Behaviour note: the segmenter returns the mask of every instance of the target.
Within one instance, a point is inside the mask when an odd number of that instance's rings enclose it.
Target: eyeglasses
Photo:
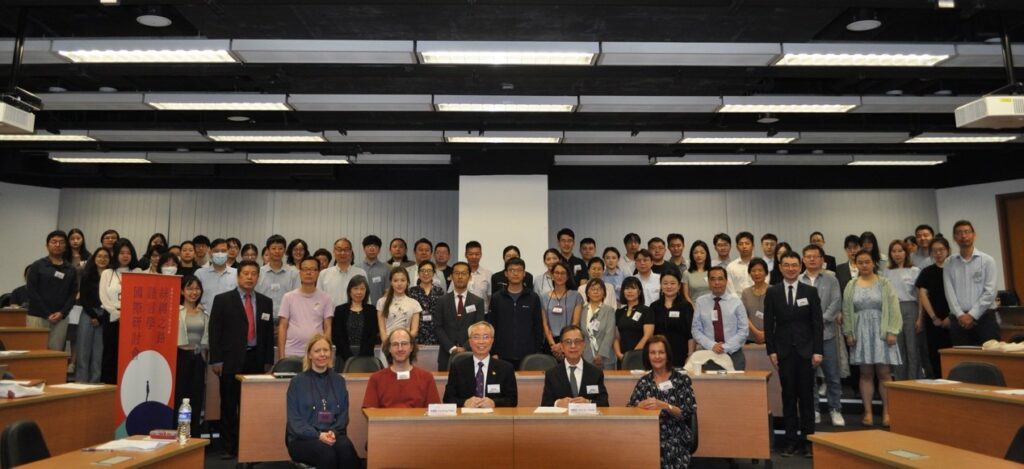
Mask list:
[[[431,273],[431,274],[435,272],[433,269],[421,269],[420,268],[419,273]]]
[[[525,272],[525,270],[520,268],[509,268],[511,269],[507,269],[507,273],[518,273],[520,274]]]
[[[490,335],[475,335],[477,334],[470,336],[471,340],[489,340],[493,337]]]
[[[572,346],[577,345],[581,345],[584,343],[584,339],[565,339],[561,340],[562,344]]]
[[[411,342],[407,341],[404,341],[400,342],[391,342],[391,347],[398,348],[406,348],[411,346]]]

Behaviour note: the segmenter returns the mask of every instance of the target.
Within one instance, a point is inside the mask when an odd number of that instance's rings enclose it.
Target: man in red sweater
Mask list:
[[[362,408],[426,408],[429,404],[441,402],[433,376],[430,372],[413,366],[416,356],[416,344],[408,330],[400,328],[392,331],[383,347],[390,366],[377,372],[370,376],[364,398]]]

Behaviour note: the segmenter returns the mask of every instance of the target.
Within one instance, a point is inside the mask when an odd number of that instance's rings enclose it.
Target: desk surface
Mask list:
[[[0,356],[0,364],[6,364],[10,373],[17,379],[43,379],[49,384],[56,384],[65,383],[67,379],[67,365],[68,353],[61,351],[39,350],[33,350],[26,353]]]
[[[27,324],[27,310],[20,308],[12,308],[8,307],[6,308],[0,308],[0,326],[11,327],[25,327]]]
[[[70,451],[35,463],[17,467],[25,469],[56,469],[102,467],[93,464],[97,461],[116,456],[126,456],[132,459],[110,467],[115,467],[119,469],[164,467],[171,468],[203,467],[204,447],[209,445],[209,441],[201,438],[192,438],[183,446],[173,442],[159,449],[148,452],[115,451],[97,452],[86,452],[79,450]],[[140,439],[143,437],[130,437],[134,439]]]
[[[0,413],[9,409],[25,406],[36,405],[49,402],[97,394],[112,393],[116,391],[117,387],[112,385],[101,384],[97,384],[87,389],[71,389],[49,385],[44,388],[44,394],[40,395],[13,399],[0,398]]]
[[[27,419],[37,422],[52,454],[59,454],[106,441],[114,436],[115,424],[114,415],[117,386],[103,385],[88,389],[71,389],[54,387],[47,385],[44,395],[13,399],[0,399],[0,428],[16,420]]]
[[[992,401],[1013,406],[1024,406],[1024,396],[1001,394],[995,391],[1004,391],[1012,388],[968,383],[930,384],[914,381],[893,381],[885,384],[890,390],[894,389],[945,395],[966,399],[976,399]]]
[[[866,467],[882,465],[892,467],[915,468],[954,468],[983,467],[987,469],[1014,468],[1020,467],[1016,463],[946,445],[881,430],[860,431],[829,433],[818,433],[808,437],[815,444],[814,466],[829,467]],[[899,449],[912,452],[924,457],[918,459],[911,459],[891,454],[890,451]]]
[[[69,355],[68,353],[62,351],[40,350],[31,350],[26,353],[13,354],[9,355],[0,355],[0,362],[16,361],[21,360],[31,360],[43,358],[54,358],[58,357],[66,359]]]
[[[368,408],[362,410],[370,422],[385,421],[442,420],[462,420],[466,419],[487,420],[532,420],[587,419],[624,420],[656,420],[660,417],[658,411],[633,408],[615,407],[597,408],[600,414],[595,416],[570,416],[566,413],[560,414],[535,414],[536,407],[518,407],[514,408],[496,408],[493,413],[479,414],[462,414],[460,409],[458,415],[432,417],[427,415],[427,408],[414,408],[392,409]]]
[[[958,355],[984,357],[995,356],[1024,360],[1024,352],[1009,352],[977,349],[953,348],[939,349],[940,356],[945,355]]]

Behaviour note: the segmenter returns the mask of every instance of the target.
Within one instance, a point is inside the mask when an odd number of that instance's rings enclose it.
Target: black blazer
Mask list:
[[[824,255],[825,269],[836,273],[837,264],[835,263],[837,262],[835,257],[830,255]]]
[[[491,399],[495,402],[496,407],[516,407],[518,403],[517,383],[514,368],[510,363],[492,357],[489,362],[485,384],[485,396]],[[475,360],[471,357],[457,361],[449,371],[448,378],[443,397],[443,403],[456,403],[458,407],[462,407],[465,401],[475,395],[476,380]],[[490,392],[487,388],[492,385],[499,385],[499,392]]]
[[[242,300],[237,288],[215,296],[211,312],[209,327],[209,362],[212,364],[223,363],[223,374],[252,373],[261,373],[265,370],[244,370],[247,341],[248,322]],[[273,303],[270,298],[254,290],[254,314],[256,321],[256,349],[264,365],[274,365],[274,326],[272,314]]]
[[[603,370],[582,359],[580,361],[583,367],[578,389],[580,397],[584,397],[593,401],[599,407],[609,407],[608,393],[604,383],[604,377]],[[554,406],[555,400],[571,396],[571,388],[564,363],[560,362],[545,372],[545,378],[541,406]],[[597,386],[597,393],[587,393],[588,386]]]
[[[764,301],[764,327],[767,354],[777,353],[780,360],[795,354],[808,359],[814,354],[823,354],[823,315],[817,289],[809,285],[798,283],[795,292],[794,304],[791,308],[787,303],[785,282],[768,287]],[[801,300],[806,300],[806,304],[800,305]]]
[[[345,303],[335,308],[332,320],[332,340],[336,348],[337,360],[339,360],[339,366],[344,364],[344,361],[352,356],[347,326],[348,320],[351,314],[351,303]],[[362,330],[360,334],[360,346],[358,356],[373,356],[374,347],[379,341],[379,335],[376,308],[370,304],[364,304],[360,314],[364,317]]]
[[[486,311],[483,299],[467,291],[463,302],[467,313],[457,320],[457,299],[454,292],[448,292],[437,299],[431,312],[439,345],[438,356],[438,370],[443,371],[448,370],[448,363],[450,355],[449,350],[455,346],[460,346],[469,350],[468,341],[468,327],[477,322],[485,320]]]
[[[837,279],[839,283],[841,293],[844,292],[847,285],[852,279],[852,276],[849,267],[849,262],[837,265],[835,271]]]

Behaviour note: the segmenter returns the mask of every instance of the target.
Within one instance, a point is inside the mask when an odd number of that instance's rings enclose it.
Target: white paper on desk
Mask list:
[[[32,381],[28,380],[0,380],[0,384],[11,384],[26,385],[30,383]]]
[[[79,324],[81,314],[83,310],[82,306],[78,305],[74,305],[70,311],[68,315],[69,320],[69,324],[75,325]]]
[[[30,351],[26,350],[6,350],[4,351],[0,351],[0,357],[6,356],[10,356],[24,354],[26,354]]]
[[[40,395],[44,394],[45,383],[41,383],[36,386],[27,386],[10,381],[8,382],[0,383],[0,397],[8,397],[19,398]]]
[[[265,380],[272,381],[278,379],[274,375],[270,374],[253,374],[251,375],[244,375],[246,381],[253,380]]]
[[[746,372],[743,370],[726,370],[725,373],[728,374],[743,374]]]
[[[541,406],[536,408],[534,412],[536,414],[562,414],[567,412],[568,410],[567,408],[555,407],[545,407]]]
[[[132,439],[121,439],[119,440],[113,440],[95,447],[98,450],[121,451],[152,451],[162,447],[176,440],[154,440]]]
[[[490,408],[472,408],[464,407],[460,410],[462,414],[489,414],[494,412],[494,409]]]
[[[916,382],[923,384],[937,385],[944,384],[958,384],[961,382],[959,381],[944,379],[917,379]]]
[[[83,390],[93,389],[105,386],[101,384],[94,384],[72,383],[64,383],[49,386],[52,388],[64,389]]]
[[[633,375],[643,375],[647,373],[647,371],[643,370],[630,370],[630,374]]]
[[[992,391],[997,394],[998,394],[1019,396],[1024,395],[1024,389],[1010,389],[1006,390],[1002,390]]]

